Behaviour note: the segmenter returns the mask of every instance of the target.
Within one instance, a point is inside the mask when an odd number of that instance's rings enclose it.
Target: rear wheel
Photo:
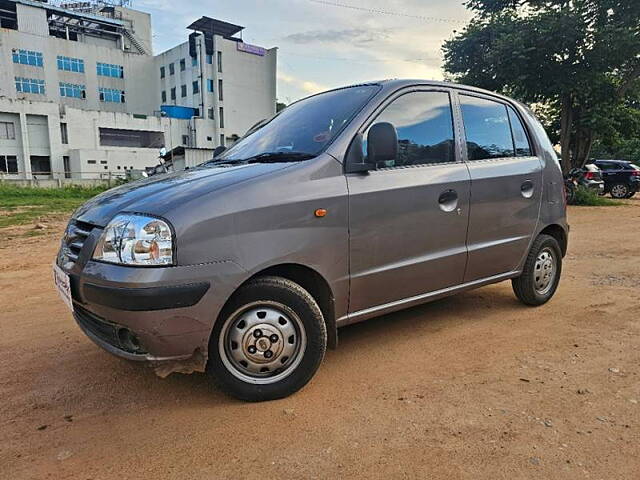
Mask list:
[[[248,401],[263,401],[285,397],[302,388],[312,377],[320,365],[326,349],[326,326],[320,309],[311,295],[298,284],[280,277],[261,277],[251,281],[239,289],[224,308],[214,328],[209,345],[209,359],[207,371],[224,391],[240,399]]]
[[[535,240],[528,255],[521,275],[512,280],[513,291],[519,300],[528,305],[535,306],[544,304],[554,295],[560,279],[562,264],[562,254],[557,241],[551,236],[541,234]]]
[[[623,199],[627,197],[627,196],[630,192],[629,186],[623,183],[619,183],[614,185],[613,185],[610,192],[612,197],[618,199]]]

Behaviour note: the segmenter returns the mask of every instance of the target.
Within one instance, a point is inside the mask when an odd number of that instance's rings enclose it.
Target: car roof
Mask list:
[[[356,84],[343,86],[332,90],[339,90],[344,88],[348,88],[369,85],[378,85],[389,91],[395,90],[406,87],[417,86],[432,86],[450,88],[469,91],[497,97],[509,102],[519,104],[527,107],[527,105],[510,97],[488,90],[472,86],[460,84],[452,82],[423,79],[400,79],[394,78],[367,82],[363,82]]]

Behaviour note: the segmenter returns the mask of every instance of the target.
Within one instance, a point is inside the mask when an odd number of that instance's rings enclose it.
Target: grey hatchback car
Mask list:
[[[126,359],[154,362],[165,371],[205,371],[227,393],[250,402],[284,397],[303,387],[318,369],[327,347],[336,347],[339,327],[492,283],[510,279],[516,296],[527,305],[541,305],[552,297],[558,285],[568,237],[562,175],[555,153],[542,127],[527,107],[500,95],[470,87],[431,81],[389,80],[332,90],[295,102],[209,162],[183,172],[162,175],[120,186],[91,199],[72,215],[54,266],[54,281],[84,334],[105,350]]]

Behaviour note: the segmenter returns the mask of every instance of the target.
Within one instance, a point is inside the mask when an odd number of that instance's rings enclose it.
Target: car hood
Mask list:
[[[124,211],[162,216],[166,212],[182,203],[211,192],[256,177],[288,167],[292,163],[256,163],[254,164],[228,165],[199,167],[175,173],[159,175],[129,183],[109,190],[91,199],[74,212],[73,219],[104,227],[117,214]]]

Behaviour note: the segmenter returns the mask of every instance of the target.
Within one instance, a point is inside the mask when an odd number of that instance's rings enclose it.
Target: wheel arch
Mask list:
[[[540,231],[540,234],[545,234],[550,236],[554,238],[558,243],[561,249],[562,254],[563,258],[566,254],[568,245],[568,238],[567,233],[563,227],[557,224],[550,224]]]
[[[267,267],[253,274],[240,285],[238,289],[247,283],[259,277],[266,276],[277,276],[285,278],[296,283],[306,290],[316,301],[323,315],[325,321],[327,332],[327,344],[329,348],[335,349],[337,346],[337,330],[335,314],[335,300],[331,287],[324,277],[317,271],[305,265],[294,263],[285,263]]]

